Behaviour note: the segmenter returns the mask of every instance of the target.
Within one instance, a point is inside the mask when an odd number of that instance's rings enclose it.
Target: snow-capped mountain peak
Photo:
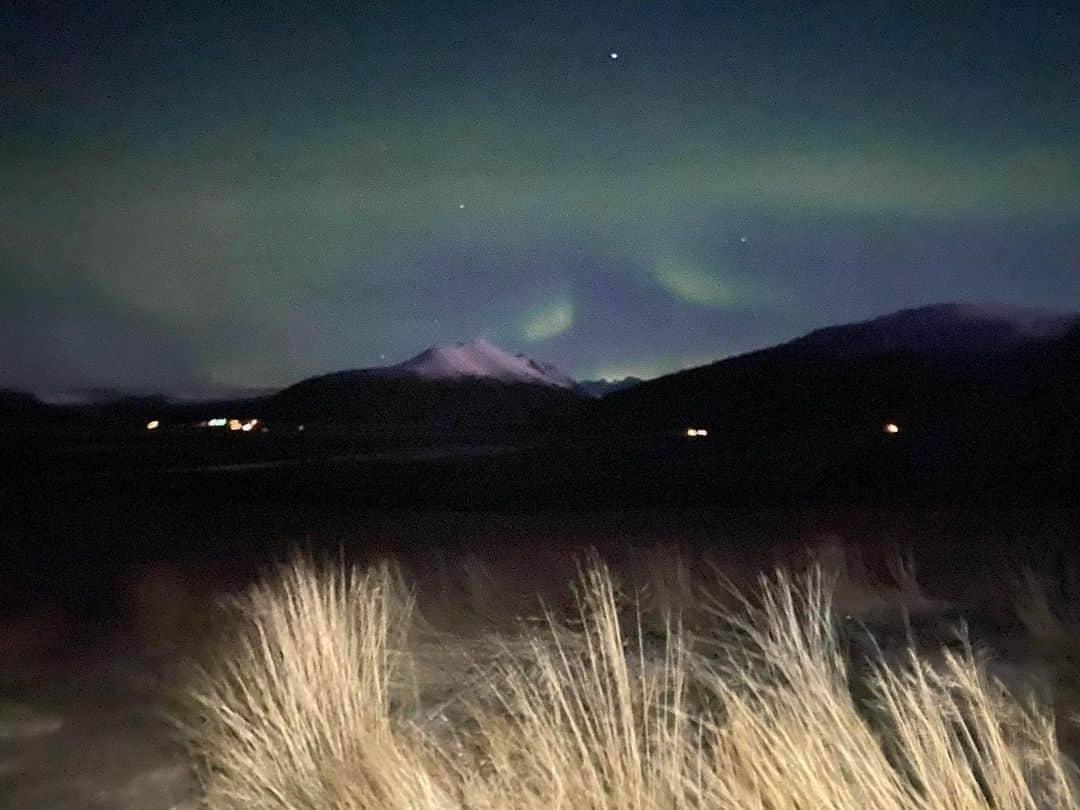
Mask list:
[[[488,378],[510,383],[529,383],[569,389],[575,386],[574,381],[549,364],[533,360],[522,354],[514,355],[479,337],[469,341],[443,346],[433,346],[401,364],[390,367],[387,371],[434,380],[455,380],[471,378]]]

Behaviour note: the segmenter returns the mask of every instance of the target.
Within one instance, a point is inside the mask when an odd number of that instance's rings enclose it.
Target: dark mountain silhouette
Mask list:
[[[980,396],[999,396],[1070,387],[1079,358],[1074,347],[1080,330],[1080,315],[1064,315],[986,305],[950,304],[903,311],[870,321],[818,330],[785,344],[668,375],[607,396],[599,407],[604,415],[653,427],[676,427],[687,424],[754,425],[800,430],[812,425],[843,425],[852,419],[887,419],[948,412],[967,397],[974,406]]]
[[[0,395],[0,417],[17,422],[39,421],[47,414],[60,421],[117,423],[137,426],[153,418],[169,423],[192,423],[211,418],[235,416],[296,421],[314,420],[380,427],[424,426],[438,429],[500,427],[541,430],[567,426],[579,419],[585,394],[572,380],[550,364],[506,352],[486,341],[478,339],[446,346],[431,347],[400,365],[343,371],[308,378],[273,394],[215,400],[173,401],[164,396],[103,395],[101,391],[85,401],[61,406],[44,405],[31,395],[13,391]]]
[[[495,426],[542,430],[570,426],[583,415],[584,399],[573,381],[549,364],[506,352],[481,339],[443,347],[432,347],[402,364],[387,367],[337,372],[303,380],[268,399],[264,411],[268,416],[336,420],[382,425],[411,424],[442,428],[467,428]]]
[[[432,346],[402,364],[367,370],[385,375],[417,378],[432,381],[454,381],[484,379],[508,383],[522,383],[569,389],[574,388],[575,382],[551,364],[534,360],[522,354],[513,355],[483,339],[479,338],[446,346]]]
[[[993,357],[1031,343],[1062,337],[1080,324],[1080,314],[1062,314],[1034,308],[1010,307],[998,304],[951,303],[905,310],[868,321],[819,329],[782,347],[807,357],[848,362],[893,353],[922,356],[929,362],[945,365]]]
[[[17,422],[39,420],[44,418],[51,409],[33,395],[22,391],[11,389],[0,389],[0,422]]]
[[[481,490],[491,502],[653,502],[725,502],[735,504],[838,499],[880,503],[891,501],[1073,503],[1080,461],[1080,317],[992,306],[952,304],[905,311],[865,322],[819,330],[785,344],[672,374],[597,398],[550,366],[477,342],[431,349],[400,365],[315,376],[269,396],[213,402],[172,403],[160,398],[128,398],[113,403],[60,407],[17,392],[0,393],[0,414],[11,437],[29,436],[28,458],[45,435],[32,424],[77,423],[56,433],[59,442],[111,432],[116,439],[165,458],[196,459],[206,453],[250,461],[296,455],[315,460],[350,444],[387,451],[452,444],[516,445],[516,456],[474,462],[485,484],[464,486],[466,501]],[[194,425],[211,417],[260,418],[269,429],[264,441],[218,441],[225,433],[195,431]],[[455,488],[439,466],[414,473],[444,495]],[[388,500],[412,497],[389,478],[382,491]],[[161,419],[161,429],[150,433],[142,428],[149,419]],[[326,425],[323,431],[297,431],[306,422]],[[687,436],[688,428],[706,428],[708,436]],[[117,454],[113,463],[126,469],[128,456]],[[374,471],[364,485],[379,489]],[[281,472],[281,487],[293,480]]]
[[[1080,462],[1080,423],[1074,414],[1080,399],[1080,318],[999,307],[948,305],[905,311],[868,322],[820,330],[786,344],[673,374],[606,397],[595,405],[599,422],[638,432],[705,427],[714,446],[725,455],[728,471],[741,466],[748,478],[777,486],[843,489],[890,483],[907,488],[1005,486],[1020,488],[1066,486]],[[889,422],[898,425],[898,434],[883,431]]]
[[[588,396],[599,398],[615,392],[630,389],[644,381],[639,377],[629,376],[621,379],[611,380],[606,379],[577,381],[577,388]]]

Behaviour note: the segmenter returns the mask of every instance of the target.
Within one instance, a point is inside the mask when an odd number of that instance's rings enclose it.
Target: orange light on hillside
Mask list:
[[[238,431],[242,430],[242,424],[239,419],[230,419],[228,422],[228,429],[231,431]]]
[[[900,427],[895,423],[890,422],[885,424],[884,429],[884,433],[891,435],[895,435],[900,433]]]

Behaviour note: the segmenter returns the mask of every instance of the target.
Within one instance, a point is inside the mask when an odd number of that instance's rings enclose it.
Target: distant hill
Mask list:
[[[29,393],[13,389],[0,388],[0,421],[22,421],[40,419],[46,414],[49,408],[36,397]]]
[[[272,395],[209,402],[172,402],[160,397],[136,397],[78,406],[49,405],[21,392],[0,392],[0,420],[14,439],[33,434],[33,423],[69,423],[82,431],[118,428],[124,436],[159,418],[164,428],[153,436],[176,436],[167,427],[221,417],[265,418],[270,429],[265,443],[223,442],[221,451],[259,459],[261,453],[334,453],[354,426],[373,447],[426,446],[439,443],[517,444],[517,461],[489,468],[491,493],[511,491],[530,503],[541,489],[596,503],[617,492],[634,501],[760,503],[841,499],[878,503],[921,500],[945,503],[1075,503],[1080,458],[1080,316],[989,305],[951,304],[907,310],[872,320],[817,330],[790,342],[604,393],[604,386],[575,382],[550,365],[477,341],[430,348],[401,364],[313,376]],[[340,424],[341,430],[299,432],[294,426],[306,422]],[[183,452],[205,446],[180,442]],[[286,422],[290,430],[279,432],[274,421]]]
[[[1062,337],[1080,325],[1080,314],[1064,314],[1034,308],[1012,307],[996,304],[952,303],[905,310],[868,321],[819,329],[782,347],[805,357],[849,362],[892,353],[920,356],[939,365],[976,360],[983,357],[993,357],[1034,342]]]
[[[599,398],[615,392],[629,389],[640,384],[644,380],[633,376],[617,380],[605,380],[607,379],[579,381],[576,385],[578,389],[590,397]]]
[[[432,347],[403,363],[385,367],[344,371],[313,377],[285,389],[267,400],[267,412],[273,416],[338,419],[379,424],[412,424],[447,427],[492,425],[542,429],[569,425],[580,416],[584,399],[573,380],[551,365],[509,353],[482,339],[446,346]]]
[[[905,311],[871,321],[820,330],[786,344],[672,374],[605,397],[596,404],[595,417],[600,423],[638,432],[705,427],[711,442],[728,454],[727,465],[770,485],[808,487],[858,487],[884,474],[908,488],[937,484],[978,488],[980,481],[1011,482],[1017,487],[1061,486],[1080,469],[1080,422],[1075,414],[1080,398],[1080,317],[994,307],[947,305]],[[887,423],[897,424],[899,432],[890,436],[882,431]]]
[[[990,305],[947,304],[903,311],[868,321],[817,330],[787,343],[661,377],[606,397],[601,406],[607,415],[620,415],[652,425],[676,426],[697,421],[733,420],[747,424],[775,418],[792,418],[798,423],[834,420],[838,414],[870,409],[883,416],[896,409],[905,410],[922,392],[934,400],[933,385],[982,385],[1007,392],[1036,382],[1031,378],[1056,357],[1048,383],[1067,385],[1071,368],[1079,359],[1071,349],[1080,330],[1080,316]],[[926,407],[939,411],[943,404],[926,403]]]
[[[586,396],[572,379],[550,364],[506,352],[483,339],[430,348],[398,365],[335,372],[306,379],[277,392],[239,391],[239,395],[221,399],[172,399],[163,395],[139,396],[100,390],[74,392],[66,401],[48,404],[22,392],[0,391],[0,420],[28,423],[45,419],[137,425],[149,419],[186,423],[233,415],[295,420],[338,421],[385,427],[426,426],[434,428],[503,426],[518,429],[545,429],[567,425],[579,418]]]
[[[787,343],[643,382],[635,379],[578,383],[549,364],[504,351],[482,339],[429,348],[400,365],[342,371],[309,378],[274,394],[208,402],[174,402],[161,397],[133,397],[68,407],[43,404],[31,395],[15,392],[0,393],[0,416],[10,422],[45,420],[111,420],[131,426],[146,418],[190,422],[235,414],[293,421],[337,421],[376,427],[478,428],[507,427],[519,432],[559,430],[602,437],[614,431],[627,436],[708,428],[708,441],[745,455],[746,463],[763,464],[761,475],[772,475],[765,460],[790,457],[796,444],[824,460],[862,453],[865,437],[881,438],[882,425],[891,421],[902,428],[897,442],[928,459],[1018,458],[1031,468],[1042,458],[1064,460],[1080,442],[1080,421],[1074,412],[1080,400],[1080,316],[987,304],[948,304],[906,310],[863,322],[820,329]]]
[[[484,379],[506,383],[528,384],[570,389],[575,386],[575,382],[552,365],[536,361],[522,354],[512,355],[482,338],[450,345],[431,347],[401,364],[367,371],[389,376],[413,377],[429,381],[455,381]]]

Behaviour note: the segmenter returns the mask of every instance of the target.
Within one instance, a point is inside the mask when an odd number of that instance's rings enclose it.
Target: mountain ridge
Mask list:
[[[425,379],[454,380],[485,378],[504,382],[536,384],[571,389],[576,385],[574,380],[560,371],[552,364],[532,359],[523,354],[511,354],[482,338],[475,338],[468,341],[430,347],[402,363],[371,370],[379,373],[411,375]]]
[[[1055,385],[1069,389],[1080,366],[1080,314],[962,304],[946,304],[904,310],[869,320],[816,330],[788,342],[667,375],[601,399],[601,412],[613,418],[655,426],[715,422],[798,426],[850,417],[884,419],[889,410],[945,414],[944,402],[935,402],[934,391],[951,391],[955,408],[981,408],[977,397],[995,398],[1003,408],[1007,397]]]
[[[789,347],[812,353],[835,353],[835,359],[849,360],[887,352],[931,352],[954,357],[977,354],[992,354],[1010,350],[1030,341],[1063,337],[1070,329],[1080,326],[1080,314],[1060,312],[1034,307],[1019,307],[989,302],[951,302],[921,307],[908,308],[866,320],[824,327],[773,348]]]
[[[1029,387],[1040,374],[1070,374],[1080,338],[1080,314],[990,303],[954,302],[906,309],[870,319],[816,329],[787,342],[664,375],[649,381],[575,381],[552,364],[505,351],[482,338],[429,347],[403,362],[386,366],[346,370],[308,377],[278,391],[248,398],[223,398],[202,402],[189,402],[161,397],[122,397],[113,402],[58,405],[58,409],[89,414],[135,409],[139,401],[154,409],[166,405],[194,413],[230,402],[243,402],[250,407],[298,414],[301,404],[327,416],[336,415],[335,403],[347,402],[347,410],[358,412],[369,389],[407,409],[412,396],[425,400],[441,397],[461,408],[470,396],[506,401],[543,398],[532,389],[558,394],[549,405],[574,399],[602,400],[601,413],[625,408],[620,403],[663,401],[672,390],[668,418],[681,420],[706,410],[722,396],[743,400],[762,389],[766,377],[805,375],[811,366],[834,376],[854,364],[875,364],[883,370],[905,364],[920,374],[982,382],[994,374],[1015,388]],[[14,392],[8,391],[6,412],[30,413],[45,404],[38,397],[15,404]],[[500,388],[523,389],[511,395]],[[1051,370],[1044,357],[1055,357]],[[806,385],[793,377],[787,384]]]

